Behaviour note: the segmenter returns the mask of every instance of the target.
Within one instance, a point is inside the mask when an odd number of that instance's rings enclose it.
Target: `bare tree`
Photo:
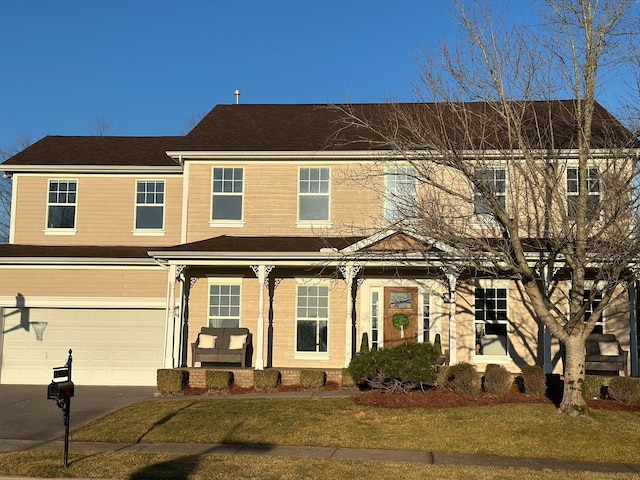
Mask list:
[[[508,22],[509,17],[485,1],[455,2],[462,32],[457,42],[443,44],[438,51],[424,51],[416,104],[392,103],[381,109],[363,105],[341,106],[344,122],[334,141],[367,141],[372,149],[392,152],[354,179],[376,189],[393,209],[397,229],[453,247],[450,260],[482,274],[516,279],[535,317],[560,341],[565,351],[564,368],[565,388],[559,412],[575,415],[586,411],[581,385],[585,374],[585,341],[606,308],[627,291],[640,250],[635,218],[637,213],[638,139],[595,101],[607,85],[602,81],[638,64],[628,62],[639,19],[637,2],[630,0],[543,0],[535,28]],[[381,177],[395,176],[416,192],[386,189]],[[586,321],[585,312],[594,307]]]
[[[113,119],[108,119],[102,116],[96,116],[94,119],[93,124],[89,132],[90,135],[95,136],[107,136],[114,135],[115,131]]]
[[[10,177],[2,175],[0,178],[0,245],[9,241],[12,190]],[[20,136],[11,147],[4,149],[0,148],[0,171],[2,171],[2,167],[1,163],[17,153],[28,147],[32,142],[31,138],[27,136]]]

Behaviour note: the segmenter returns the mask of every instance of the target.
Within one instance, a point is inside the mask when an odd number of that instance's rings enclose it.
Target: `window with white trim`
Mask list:
[[[298,217],[299,221],[307,222],[330,221],[330,172],[329,168],[309,168],[305,167],[299,169],[299,190]]]
[[[430,336],[430,295],[427,293],[423,293],[423,307],[422,311],[423,323],[423,342],[429,342]]]
[[[220,167],[213,167],[212,194],[212,221],[241,221],[243,218],[243,196],[244,168]]]
[[[380,321],[380,291],[372,291],[371,294],[371,349],[376,351],[379,347]]]
[[[600,185],[598,171],[597,167],[587,167],[587,177],[586,181],[587,191],[586,220],[592,220],[597,219],[600,214]],[[567,213],[570,218],[575,218],[577,211],[579,196],[579,189],[581,174],[581,170],[577,167],[568,167],[566,171],[567,183]]]
[[[385,218],[388,222],[395,223],[409,220],[415,216],[417,196],[416,173],[415,168],[405,167],[400,168],[394,168],[387,170],[385,182]]]
[[[502,168],[475,169],[475,176],[481,180],[485,184],[501,205],[503,209],[506,208],[506,169]],[[485,214],[492,215],[489,203],[483,196],[478,188],[474,185],[474,214],[479,215]]]
[[[76,229],[77,198],[77,180],[49,180],[48,191],[47,226],[48,229]]]
[[[209,302],[208,323],[209,327],[224,328],[236,328],[240,326],[241,303],[241,286],[238,284],[209,284]]]
[[[296,327],[296,352],[315,352],[320,353],[328,351],[329,302],[329,291],[328,286],[306,286],[298,285],[297,290]]]
[[[507,288],[485,288],[475,287],[475,355],[507,356],[509,351],[508,330]]]
[[[163,180],[138,180],[136,183],[136,189],[135,230],[162,230],[164,226],[165,183]]]

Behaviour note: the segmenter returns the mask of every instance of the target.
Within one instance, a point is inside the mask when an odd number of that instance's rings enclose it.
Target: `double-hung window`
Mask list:
[[[484,185],[486,185],[491,193],[502,207],[504,210],[506,207],[506,170],[503,168],[487,168],[485,169],[476,169],[475,174],[476,178],[480,179]],[[474,185],[474,213],[477,215],[487,214],[492,215],[489,201],[483,195],[478,187]]]
[[[590,317],[597,308],[598,308],[602,301],[602,296],[601,292],[595,292],[593,301],[586,307],[584,317],[584,322],[587,322]],[[604,333],[604,317],[602,314],[595,325],[592,333]],[[584,290],[583,304],[587,304],[589,300],[591,294],[591,290]]]
[[[483,288],[475,287],[475,352],[476,356],[481,355],[504,356],[508,355],[508,334],[507,288]]]
[[[396,223],[406,221],[415,217],[417,204],[416,173],[415,169],[408,167],[389,169],[386,173],[385,198],[385,219],[391,223]]]
[[[328,286],[317,285],[315,286],[308,286],[298,285],[297,289],[296,348],[296,352],[321,353],[328,352],[329,301],[329,291]]]
[[[329,168],[305,168],[299,168],[299,188],[298,221],[308,223],[319,222],[328,222],[330,219],[330,172]]]
[[[214,283],[209,285],[209,310],[208,321],[209,327],[222,328],[236,328],[240,326],[241,304],[241,284]]]
[[[47,229],[58,229],[71,231],[76,228],[77,198],[77,180],[49,180],[48,193]]]
[[[211,216],[212,222],[239,222],[243,220],[243,207],[244,173],[243,168],[224,167],[213,167],[212,195],[212,212]]]
[[[164,226],[165,183],[163,180],[140,180],[136,182],[136,188],[135,229],[139,231],[162,230]]]
[[[595,220],[599,217],[600,199],[600,185],[598,171],[596,167],[588,167],[586,174],[587,199],[586,210],[586,220]],[[582,172],[578,167],[568,167],[566,171],[567,183],[567,211],[569,218],[575,218],[577,212],[580,189],[580,183]]]

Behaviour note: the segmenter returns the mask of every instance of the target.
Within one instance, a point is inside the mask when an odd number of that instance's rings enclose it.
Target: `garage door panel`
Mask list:
[[[64,365],[69,349],[73,349],[73,381],[79,384],[110,385],[155,385],[157,369],[162,367],[164,338],[164,310],[76,309],[53,309],[31,308],[22,314],[22,320],[11,317],[5,318],[0,378],[1,383],[44,384],[51,380],[52,368]],[[42,341],[37,341],[32,322],[47,321]]]

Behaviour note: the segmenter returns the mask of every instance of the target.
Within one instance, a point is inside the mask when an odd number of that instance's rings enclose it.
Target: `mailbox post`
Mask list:
[[[55,400],[58,406],[63,412],[63,420],[65,429],[64,444],[64,466],[68,467],[69,440],[70,418],[70,405],[71,399],[74,395],[74,385],[71,379],[72,363],[72,350],[69,348],[69,355],[66,364],[62,367],[53,367],[53,379],[48,386],[47,393],[47,398],[51,400]]]

